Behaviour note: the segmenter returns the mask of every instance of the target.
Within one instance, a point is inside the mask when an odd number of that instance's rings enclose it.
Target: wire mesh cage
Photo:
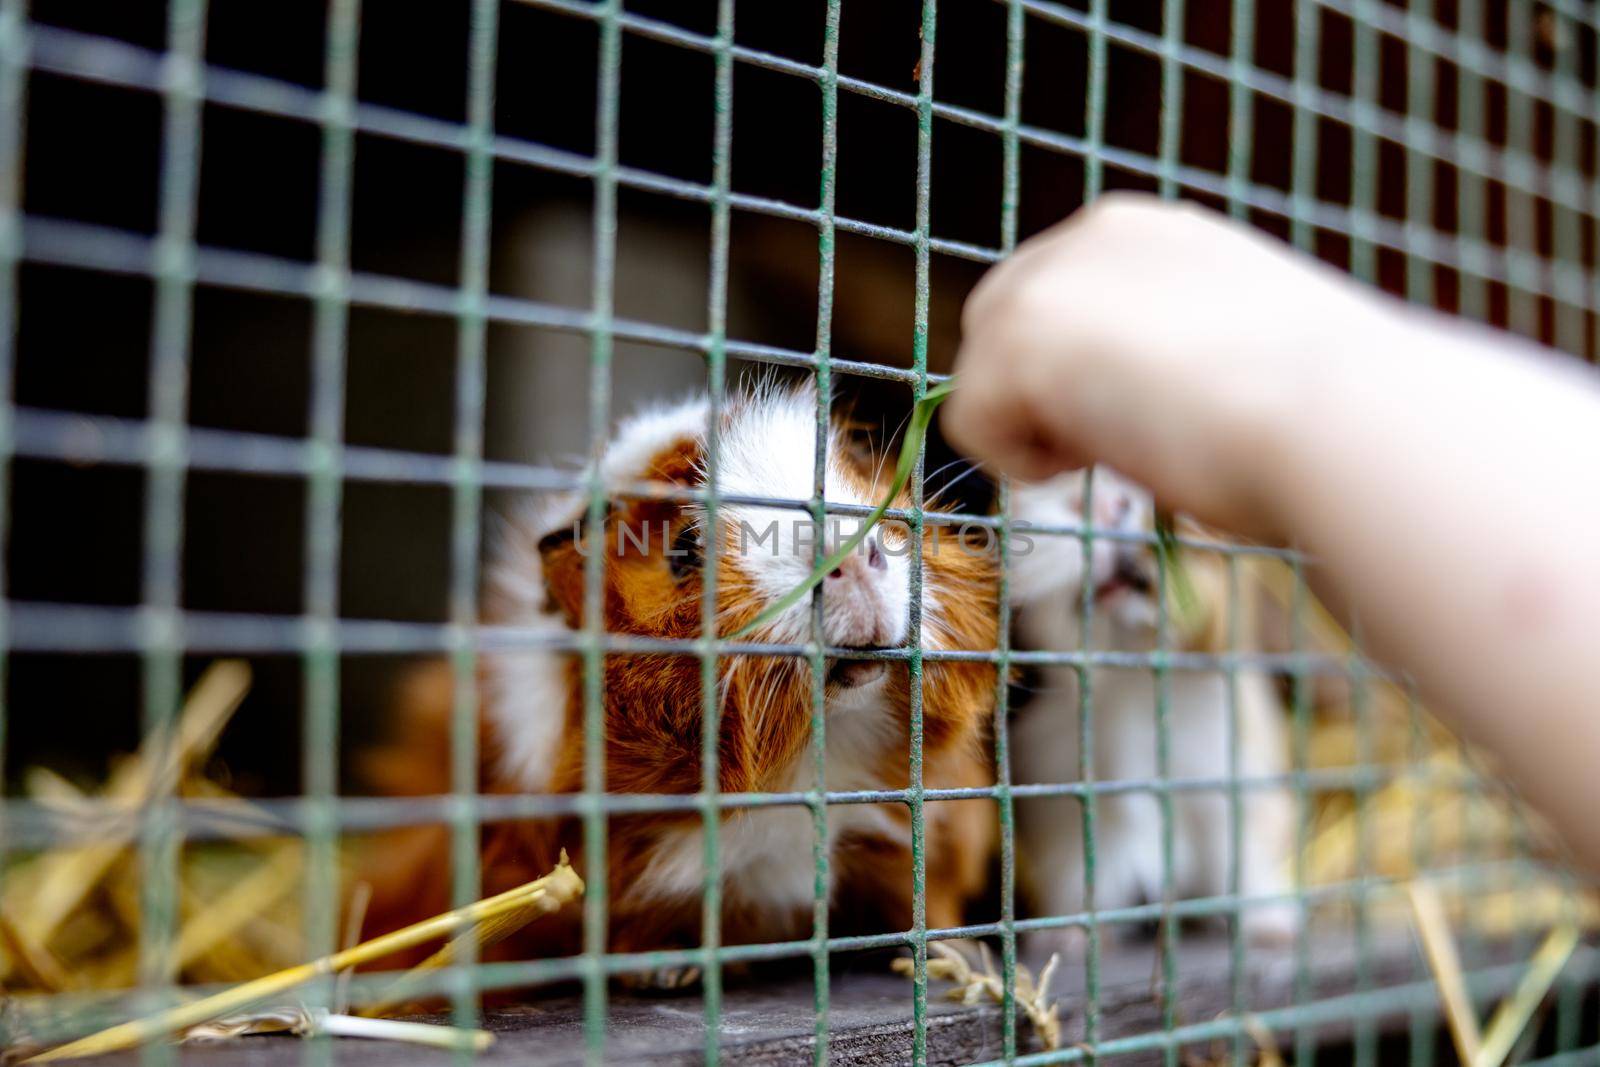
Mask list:
[[[1597,362],[1597,13],[1588,0],[956,0],[652,3],[617,0],[491,0],[418,7],[366,3],[86,5],[0,0],[0,423],[6,553],[0,923],[6,1047],[32,1053],[113,1025],[152,1062],[262,1055],[226,1044],[176,1051],[168,1009],[439,912],[449,965],[348,974],[361,952],[230,1005],[314,1040],[271,1046],[282,1058],[423,1060],[429,1053],[330,1041],[358,1016],[447,1007],[456,1036],[425,1040],[535,1062],[1450,1062],[1464,1056],[1460,1017],[1525,983],[1559,931],[1590,929],[1596,901],[1540,825],[1307,591],[1304,558],[1182,522],[1168,539],[1139,489],[1108,470],[1038,488],[984,483],[922,421],[951,367],[962,299],[1018,243],[1111,189],[1142,190],[1217,207],[1388,291]],[[904,443],[911,478],[851,566],[905,582],[878,631],[841,638],[826,576],[781,628],[749,636],[752,572],[720,565],[747,520],[782,521],[790,587],[874,511]],[[1590,950],[1567,944],[1548,1003],[1473,1062],[1592,1063],[1599,1043]],[[548,872],[565,848],[584,886],[555,918],[516,897],[517,932],[474,905]],[[628,612],[627,545],[674,591],[671,627]],[[1129,622],[1088,577],[1111,558],[1143,612]],[[1454,968],[1424,957],[1444,923],[1461,941]],[[410,734],[403,708],[437,710],[434,734]]]

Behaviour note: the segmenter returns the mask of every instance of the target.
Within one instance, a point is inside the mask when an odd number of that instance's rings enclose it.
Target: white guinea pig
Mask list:
[[[1148,652],[1158,647],[1158,561],[1148,541],[1117,536],[1148,534],[1154,526],[1149,493],[1106,468],[1093,472],[1093,528],[1111,536],[1093,538],[1088,569],[1079,537],[1031,533],[1013,548],[1011,585],[1020,645],[1038,650]],[[1237,704],[1238,754],[1234,772],[1243,780],[1238,889],[1245,898],[1286,893],[1294,808],[1285,788],[1250,785],[1248,780],[1279,777],[1287,770],[1286,721],[1270,679],[1258,672],[1238,671],[1232,696],[1225,671],[1173,668],[1168,672],[1167,773],[1171,779],[1225,779],[1230,771],[1230,703]],[[1159,792],[1147,788],[1103,792],[1096,797],[1094,902],[1097,911],[1161,902],[1167,882],[1163,868],[1163,819]],[[1157,675],[1150,666],[1094,666],[1089,672],[1092,745],[1088,764],[1097,783],[1158,779]],[[1085,909],[1084,828],[1080,801],[1074,796],[1037,796],[1018,800],[1021,853],[1029,860],[1035,916],[1073,915]],[[1013,778],[1018,785],[1080,781],[1080,686],[1073,664],[1044,665],[1036,694],[1022,707],[1011,730]],[[1227,788],[1182,788],[1172,791],[1173,851],[1170,890],[1175,899],[1229,895],[1233,860],[1231,805]],[[1085,471],[1014,489],[1011,513],[1020,526],[1081,526]],[[1287,941],[1298,927],[1299,910],[1291,900],[1245,906],[1239,914],[1246,933],[1257,941]],[[1026,946],[1030,958],[1081,948],[1083,929],[1070,926],[1036,931]],[[1225,594],[1200,597],[1197,613],[1226,613]],[[1185,552],[1186,568],[1225,567],[1219,557]],[[1081,598],[1086,584],[1093,599],[1087,642],[1082,630]],[[1174,622],[1170,645],[1199,650]],[[1198,584],[1203,593],[1227,589],[1225,580]]]

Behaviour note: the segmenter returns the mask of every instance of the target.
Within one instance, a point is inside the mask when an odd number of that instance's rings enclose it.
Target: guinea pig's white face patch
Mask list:
[[[1043,482],[1015,484],[1011,496],[1011,514],[1016,524],[1010,559],[1014,598],[1023,602],[1062,593],[1076,598],[1084,585],[1085,561],[1081,538],[1069,533],[1028,533],[1029,527],[1081,528],[1082,472],[1057,475]],[[1098,541],[1091,548],[1091,565],[1095,574],[1108,577],[1114,560],[1110,542]]]
[[[771,392],[732,410],[719,441],[718,490],[722,497],[759,497],[803,501],[811,497],[815,473],[817,411],[814,397],[807,391]],[[911,544],[904,530],[879,527],[824,584],[824,640],[830,644],[859,648],[902,644],[907,630]],[[781,598],[810,576],[820,539],[822,552],[829,553],[858,530],[862,518],[831,514],[820,530],[805,509],[729,502],[720,506],[723,557],[747,577],[765,606]],[[860,478],[830,449],[826,474],[827,502],[871,506],[877,504]],[[783,641],[802,641],[810,635],[810,599],[801,601],[773,623],[772,638]]]

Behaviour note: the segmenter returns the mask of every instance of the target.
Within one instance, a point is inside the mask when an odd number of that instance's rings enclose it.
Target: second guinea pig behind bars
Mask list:
[[[1236,882],[1241,901],[1238,922],[1252,941],[1275,943],[1291,939],[1299,925],[1299,907],[1288,898],[1294,808],[1282,779],[1289,769],[1286,716],[1265,673],[1246,668],[1229,669],[1227,562],[1214,553],[1184,550],[1182,558],[1195,601],[1188,627],[1173,619],[1169,644],[1161,645],[1158,558],[1148,542],[1155,514],[1149,493],[1106,467],[1093,469],[1092,524],[1083,520],[1084,470],[1013,489],[1013,519],[1034,527],[1095,528],[1088,560],[1078,536],[1033,533],[1027,551],[1013,551],[1011,585],[1019,640],[1035,650],[1110,656],[1081,672],[1075,663],[1049,663],[1039,670],[1040,687],[1015,717],[1010,736],[1015,784],[1072,787],[1083,784],[1083,769],[1098,789],[1093,836],[1093,907],[1105,911],[1191,898],[1212,898],[1224,905]],[[1017,802],[1019,853],[1028,865],[1035,916],[1078,916],[1089,905],[1083,800],[1067,791],[1025,797]],[[1084,927],[1067,925],[1034,930],[1026,940],[1027,956],[1037,962],[1056,950],[1075,955],[1084,947]],[[1160,683],[1153,653],[1161,649],[1212,656],[1217,666],[1173,668]],[[1079,685],[1087,677],[1092,745],[1084,759]],[[1170,788],[1171,826],[1165,827],[1162,788]],[[1082,596],[1092,597],[1088,631],[1083,630]],[[1239,783],[1237,835],[1230,786]],[[1171,869],[1162,846],[1170,832]],[[1184,520],[1187,537],[1204,533]],[[1127,929],[1127,923],[1103,927],[1109,933]]]

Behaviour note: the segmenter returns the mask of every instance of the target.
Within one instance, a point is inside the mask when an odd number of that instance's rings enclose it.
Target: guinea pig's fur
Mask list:
[[[1089,585],[1095,595],[1088,642],[1082,642],[1081,597],[1085,583],[1083,543],[1076,537],[1031,534],[1029,551],[1012,550],[1012,585],[1020,641],[1034,649],[1148,652],[1157,648],[1157,562],[1148,543],[1102,538],[1092,541]],[[1097,796],[1095,906],[1103,910],[1161,901],[1163,890],[1161,805],[1155,791],[1120,791]],[[1156,679],[1152,668],[1100,666],[1089,671],[1093,740],[1092,771],[1098,782],[1157,779]],[[1031,797],[1018,802],[1020,853],[1028,859],[1035,915],[1072,915],[1084,910],[1083,824],[1080,803],[1074,796]],[[1080,780],[1079,683],[1075,666],[1050,664],[1039,672],[1039,689],[1010,727],[1013,776],[1016,783],[1072,783]],[[1229,772],[1229,687],[1221,670],[1169,670],[1168,773],[1172,779],[1223,779]],[[1229,797],[1224,789],[1173,791],[1173,893],[1180,898],[1224,896],[1230,892],[1232,841]],[[1293,808],[1287,790],[1244,786],[1238,886],[1243,896],[1272,895],[1287,891]],[[1238,671],[1235,693],[1238,716],[1238,775],[1243,779],[1279,776],[1289,769],[1285,717],[1269,679],[1258,672]],[[1227,642],[1227,565],[1217,554],[1185,551],[1181,558],[1199,603],[1185,633],[1172,621],[1169,648],[1224,653]],[[1104,467],[1093,472],[1094,529],[1120,533],[1149,532],[1153,524],[1152,502],[1144,490]],[[1082,525],[1083,471],[1012,491],[1013,518],[1034,525]],[[1246,932],[1259,940],[1281,939],[1297,929],[1298,913],[1292,903],[1253,905],[1240,916]],[[1080,927],[1038,930],[1027,950],[1030,958],[1079,947]]]
[[[584,630],[586,554],[602,550],[604,627],[610,633],[685,640],[702,635],[702,575],[715,565],[717,630],[729,636],[808,576],[814,559],[806,511],[745,503],[720,504],[715,557],[701,504],[621,497],[623,488],[649,482],[696,490],[707,485],[707,401],[698,397],[642,412],[621,423],[597,469],[612,501],[602,528],[589,529],[578,493],[544,500],[504,523],[487,575],[484,621],[536,636],[560,637]],[[483,789],[499,794],[573,794],[584,787],[584,674],[580,657],[565,651],[485,651],[478,672]],[[609,794],[688,794],[702,788],[702,662],[694,654],[608,653],[603,668],[604,783]],[[718,789],[723,793],[808,791],[814,787],[812,663],[802,656],[724,655],[716,666]],[[701,945],[704,833],[697,811],[609,816],[605,868],[610,952],[679,948]],[[812,937],[816,869],[813,814],[802,804],[725,809],[719,835],[724,944]],[[907,662],[829,661],[825,691],[826,787],[831,791],[901,789],[909,785],[910,688]],[[825,850],[832,933],[909,930],[912,919],[911,825],[904,803],[827,805]],[[818,403],[812,390],[766,387],[727,399],[718,428],[718,489],[721,496],[806,500],[812,493]],[[910,640],[911,540],[906,525],[886,523],[824,583],[823,636],[834,647],[902,647]],[[986,739],[997,684],[993,663],[925,659],[922,666],[923,779],[928,788],[988,786],[993,780]],[[922,540],[921,648],[992,651],[998,627],[993,556],[947,532]],[[927,923],[931,928],[959,925],[966,901],[982,889],[993,836],[992,804],[971,800],[926,802]],[[493,893],[545,872],[565,847],[586,880],[600,873],[587,865],[582,821],[570,817],[492,825],[484,831],[483,891]],[[404,869],[382,872],[368,927],[374,931],[447,907],[446,831],[434,827],[393,846]],[[384,777],[443,791],[448,780],[417,768],[418,750],[431,747],[434,767],[445,759],[450,690],[447,667],[435,664],[433,681],[414,679],[405,690],[397,746],[374,760]],[[865,463],[836,426],[827,437],[827,501],[863,505],[878,503],[886,464]],[[521,944],[503,947],[498,956],[550,955],[578,950],[576,923],[541,920]],[[808,642],[812,629],[809,597],[746,638],[764,642]],[[824,539],[830,548],[860,520],[845,518]]]

